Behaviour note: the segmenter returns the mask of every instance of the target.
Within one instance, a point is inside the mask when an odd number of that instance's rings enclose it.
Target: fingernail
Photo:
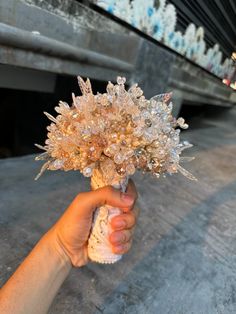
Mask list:
[[[128,204],[132,204],[134,200],[133,197],[125,193],[122,193],[121,195],[121,199],[124,201]]]
[[[113,226],[117,228],[122,228],[126,226],[126,222],[123,220],[116,220],[113,222]]]

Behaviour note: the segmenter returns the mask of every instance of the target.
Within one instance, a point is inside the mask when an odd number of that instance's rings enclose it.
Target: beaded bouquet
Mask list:
[[[171,93],[158,95],[148,100],[143,96],[143,91],[136,84],[127,90],[125,88],[125,78],[117,77],[117,84],[108,83],[106,93],[94,95],[91,87],[90,80],[85,81],[78,76],[79,85],[83,96],[76,96],[72,94],[73,102],[72,107],[61,101],[55,109],[58,114],[56,118],[47,113],[44,114],[53,122],[47,127],[48,133],[48,138],[45,142],[45,146],[35,145],[46,152],[36,157],[36,160],[46,160],[36,179],[46,170],[79,170],[85,177],[91,177],[91,188],[95,189],[107,185],[111,185],[125,192],[129,176],[135,173],[136,169],[148,172],[158,178],[162,175],[180,172],[191,180],[196,180],[191,174],[180,165],[181,162],[190,161],[193,157],[180,157],[183,150],[192,146],[187,142],[180,142],[180,128],[186,129],[188,127],[183,118],[175,119],[172,115]],[[105,205],[95,210],[92,227],[88,243],[88,255],[91,260],[101,263],[113,263],[120,259],[121,255],[113,254],[107,237],[111,231],[109,222],[111,218],[121,213],[120,209]]]

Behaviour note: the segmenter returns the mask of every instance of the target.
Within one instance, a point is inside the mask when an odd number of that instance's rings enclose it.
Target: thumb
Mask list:
[[[82,216],[86,216],[91,215],[96,208],[106,204],[111,206],[116,207],[123,209],[127,208],[132,206],[135,200],[133,196],[129,194],[121,192],[121,191],[114,188],[110,186],[107,186],[93,191],[81,193],[75,198],[71,205],[73,210],[77,215]]]

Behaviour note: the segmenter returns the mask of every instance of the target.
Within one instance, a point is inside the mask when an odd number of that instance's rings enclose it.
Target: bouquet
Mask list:
[[[180,172],[189,179],[195,180],[194,176],[184,169],[180,163],[194,159],[190,157],[181,157],[181,153],[192,145],[186,141],[180,142],[180,128],[186,129],[188,127],[183,118],[176,119],[172,115],[171,93],[154,96],[149,101],[145,98],[140,87],[136,84],[125,90],[126,79],[122,77],[117,77],[117,85],[109,82],[106,89],[106,93],[94,95],[89,78],[85,81],[78,76],[79,85],[83,96],[72,95],[73,102],[71,106],[61,100],[55,109],[58,114],[56,118],[45,112],[47,117],[51,120],[51,124],[47,127],[48,135],[44,146],[35,145],[46,152],[36,157],[36,160],[46,160],[36,179],[46,170],[78,170],[86,177],[91,177],[91,188],[95,189],[107,185],[111,185],[125,192],[129,177],[139,170],[150,173],[157,178],[170,174]],[[120,259],[121,255],[113,254],[108,238],[111,231],[109,222],[111,218],[121,213],[120,209],[105,205],[95,211],[88,244],[88,255],[91,260],[102,263],[113,263]]]

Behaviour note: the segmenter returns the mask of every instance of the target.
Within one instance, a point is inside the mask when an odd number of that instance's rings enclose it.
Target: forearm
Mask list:
[[[36,314],[47,313],[48,310],[55,296],[61,285],[70,272],[71,267],[71,263],[60,250],[59,244],[55,240],[53,236],[53,231],[49,231],[38,243],[32,251],[0,291],[0,313],[11,314]]]

